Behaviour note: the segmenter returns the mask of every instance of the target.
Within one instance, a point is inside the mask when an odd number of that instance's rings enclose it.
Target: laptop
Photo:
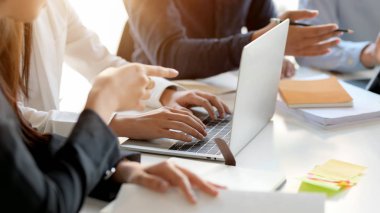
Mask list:
[[[380,70],[378,70],[375,75],[371,78],[366,78],[350,80],[344,80],[344,82],[348,83],[355,86],[369,91],[378,94],[380,94]]]
[[[371,79],[366,88],[367,90],[377,94],[380,94],[380,69],[375,76]]]
[[[235,106],[233,114],[222,120],[217,120],[213,121],[209,118],[202,118],[207,127],[208,136],[202,141],[185,142],[168,139],[159,139],[148,141],[128,140],[120,146],[129,150],[150,153],[209,160],[224,161],[224,159],[215,143],[215,138],[221,138],[225,140],[235,156],[251,141],[261,132],[270,121],[274,113],[275,109],[278,87],[280,79],[287,37],[289,25],[289,21],[286,20],[244,47],[240,64],[238,84],[235,101]]]

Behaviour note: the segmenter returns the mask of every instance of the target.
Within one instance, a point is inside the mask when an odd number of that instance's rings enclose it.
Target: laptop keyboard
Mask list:
[[[231,136],[232,124],[232,115],[226,115],[225,119],[213,120],[209,117],[203,121],[206,126],[207,135],[205,139],[201,141],[196,140],[198,139],[193,139],[193,142],[189,142],[177,141],[174,145],[169,148],[169,150],[174,150],[188,152],[206,154],[215,155],[219,155],[220,151],[218,147],[214,141],[215,138],[220,138],[224,140],[229,144]]]

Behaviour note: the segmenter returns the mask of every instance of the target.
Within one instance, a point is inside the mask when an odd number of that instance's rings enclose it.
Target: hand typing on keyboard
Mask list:
[[[195,139],[190,143],[184,143],[183,141],[179,141],[172,146],[169,150],[175,150],[189,152],[209,154],[213,155],[220,154],[219,149],[214,141],[215,138],[219,138],[223,139],[229,143],[231,135],[232,125],[232,115],[228,115],[223,119],[213,120],[209,117],[203,121],[206,126],[207,135],[205,139],[199,141]]]

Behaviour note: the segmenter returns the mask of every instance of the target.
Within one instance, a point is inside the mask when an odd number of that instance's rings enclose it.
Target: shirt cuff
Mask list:
[[[365,41],[363,42],[350,42],[350,44],[345,46],[345,51],[347,51],[347,56],[344,62],[343,60],[343,63],[345,63],[347,68],[347,70],[351,71],[364,70],[369,69],[363,65],[361,61],[361,54],[364,48],[370,44],[372,42]],[[339,44],[338,47],[339,49]]]
[[[79,117],[79,113],[71,112],[69,112],[54,110],[47,113],[49,114],[48,119],[46,122],[45,127],[42,131],[45,133],[52,133],[67,137],[71,132]]]
[[[155,86],[151,94],[151,97],[144,103],[150,107],[154,108],[158,108],[162,107],[162,105],[160,101],[160,99],[164,91],[169,87],[173,87],[177,88],[178,86],[178,85],[163,78],[156,77],[152,77],[152,79],[155,83]]]

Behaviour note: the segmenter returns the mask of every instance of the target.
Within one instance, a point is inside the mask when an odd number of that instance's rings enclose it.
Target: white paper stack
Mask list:
[[[380,118],[380,96],[371,92],[362,89],[351,85],[344,82],[340,82],[353,99],[353,108],[331,108],[293,109],[287,107],[285,103],[279,97],[277,104],[279,109],[289,113],[297,117],[302,118],[309,122],[313,124],[327,128],[332,127],[342,126],[354,123],[361,122],[368,120],[376,119]]]
[[[269,193],[257,192],[225,190],[221,191],[218,197],[212,197],[198,191],[196,193],[198,199],[196,205],[191,204],[184,199],[177,190],[171,190],[164,194],[160,194],[138,186],[128,185],[124,185],[121,189],[119,194],[114,204],[113,213],[135,212],[144,213],[165,213],[169,212],[176,213],[208,213],[212,212],[225,213],[237,212],[242,213],[249,213],[253,212],[266,213],[277,213],[281,212],[292,213],[324,213],[324,197],[320,195],[304,194]]]

